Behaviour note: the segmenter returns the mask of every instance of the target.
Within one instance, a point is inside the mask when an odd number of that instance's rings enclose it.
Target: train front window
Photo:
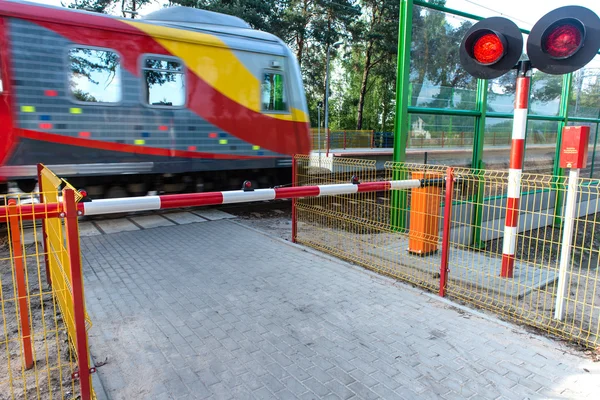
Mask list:
[[[283,75],[279,73],[269,72],[265,72],[263,77],[262,88],[262,107],[264,111],[287,111],[287,101]]]
[[[143,65],[143,69],[145,81],[145,103],[151,106],[170,107],[180,107],[185,105],[186,96],[184,71],[182,63],[176,60],[163,58],[151,57],[153,58],[146,58]]]
[[[69,82],[72,95],[76,101],[96,103],[118,103],[121,99],[121,82],[120,59],[117,53],[110,51],[87,48],[74,48],[69,51],[70,73],[70,77]]]

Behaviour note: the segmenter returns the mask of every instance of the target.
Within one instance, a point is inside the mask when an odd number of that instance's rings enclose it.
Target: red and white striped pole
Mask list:
[[[531,65],[529,61],[520,61],[518,67],[518,74],[516,84],[515,104],[508,181],[508,189],[503,242],[503,249],[501,269],[501,277],[513,278],[519,213],[521,184],[527,120]]]
[[[339,184],[311,186],[302,186],[266,189],[252,189],[248,180],[242,190],[230,191],[150,196],[110,199],[103,199],[78,203],[78,215],[98,215],[190,207],[284,199],[290,199],[306,197],[314,197],[384,191],[416,188],[427,185],[442,185],[444,180],[434,179],[426,180],[413,179],[409,180],[402,180]],[[30,204],[16,206],[16,211],[23,220],[55,218],[63,215],[65,211],[60,204]],[[7,207],[0,207],[0,221],[8,215]]]
[[[113,199],[95,200],[91,202],[79,203],[80,215],[100,215],[118,213],[167,209],[198,206],[203,206],[283,199],[361,193],[416,188],[422,185],[421,179],[404,180],[339,184],[250,190],[250,185],[245,190],[154,196],[149,196]]]

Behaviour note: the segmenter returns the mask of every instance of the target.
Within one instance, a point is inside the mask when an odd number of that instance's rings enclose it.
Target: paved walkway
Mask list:
[[[90,333],[90,346],[96,363],[106,362],[97,372],[110,398],[117,399],[217,398],[222,399],[268,398],[289,399],[396,399],[597,398],[600,391],[600,367],[557,344],[491,319],[451,306],[448,302],[342,262],[334,260],[266,236],[226,219],[82,238],[88,310],[94,325]]]

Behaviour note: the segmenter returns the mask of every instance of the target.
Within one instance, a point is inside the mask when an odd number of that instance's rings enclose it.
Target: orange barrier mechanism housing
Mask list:
[[[436,185],[419,188],[412,189],[411,193],[411,197],[409,233],[409,253],[424,256],[438,252],[440,211],[442,196],[442,188]],[[412,172],[412,179],[443,179],[443,175],[423,172]]]

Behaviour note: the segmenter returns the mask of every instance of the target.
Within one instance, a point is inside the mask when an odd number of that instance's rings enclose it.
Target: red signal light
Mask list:
[[[546,31],[542,40],[542,50],[554,59],[565,59],[570,57],[576,53],[581,47],[585,36],[582,26],[574,20],[566,22],[563,20],[550,26]]]
[[[473,56],[477,62],[483,65],[490,65],[499,61],[505,55],[505,47],[500,37],[494,33],[489,32],[483,35],[476,40],[473,47]]]

